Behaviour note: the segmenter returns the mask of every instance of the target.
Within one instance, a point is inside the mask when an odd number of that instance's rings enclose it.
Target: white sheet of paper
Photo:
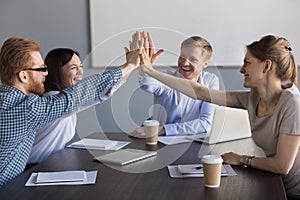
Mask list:
[[[69,171],[51,172],[38,172],[37,174],[36,183],[43,183],[60,182],[66,182],[81,181],[85,181],[87,177],[86,176],[86,172],[83,170],[79,170],[77,171]]]
[[[179,165],[177,166],[181,174],[200,174],[198,173],[202,174],[204,173],[203,170],[203,165],[201,164],[186,164],[184,165]],[[221,175],[226,175],[228,174],[227,170],[226,170],[224,165],[222,165],[222,168]],[[197,169],[197,167],[200,167],[200,169]]]
[[[86,180],[84,181],[79,181],[63,182],[45,183],[36,183],[36,181],[38,173],[32,173],[25,185],[26,186],[42,186],[59,185],[80,185],[91,184],[95,184],[97,175],[97,171],[90,171],[86,172]]]
[[[181,136],[160,136],[158,137],[158,141],[166,145],[171,145],[176,144],[190,142],[191,144],[192,140],[186,138],[186,136],[179,135]]]
[[[202,173],[203,173],[203,169],[202,164],[193,164],[191,165],[179,165],[177,166],[179,170],[181,173],[182,174],[192,174],[197,173],[195,174]],[[200,167],[200,169],[197,168]]]
[[[123,141],[107,140],[93,139],[89,138],[85,138],[81,140],[73,143],[68,146],[68,147],[75,148],[85,149],[104,150],[118,150],[124,147],[129,144],[130,144],[130,141]],[[105,145],[107,146],[104,146]]]

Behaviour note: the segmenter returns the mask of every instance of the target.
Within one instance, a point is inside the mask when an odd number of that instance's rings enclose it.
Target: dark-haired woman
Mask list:
[[[66,144],[74,137],[76,131],[77,115],[76,113],[105,100],[109,98],[112,94],[121,84],[121,83],[108,90],[101,94],[101,99],[96,100],[81,108],[75,112],[54,121],[42,128],[38,130],[28,162],[29,166],[33,164],[40,163],[54,153],[65,148]],[[58,48],[50,51],[45,58],[45,64],[47,65],[48,75],[44,83],[45,91],[44,97],[57,94],[66,88],[82,80],[83,76],[83,66],[79,56],[79,53],[71,49],[65,48]]]

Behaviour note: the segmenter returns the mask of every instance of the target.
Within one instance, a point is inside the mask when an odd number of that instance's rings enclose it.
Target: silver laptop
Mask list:
[[[157,155],[157,152],[155,151],[149,151],[137,149],[133,149],[127,148],[128,149],[123,149],[118,151],[94,158],[94,160],[99,161],[104,163],[120,165],[122,166],[125,165],[144,159]]]
[[[217,106],[215,109],[211,128],[209,132],[205,137],[203,134],[197,135],[191,135],[186,137],[193,140],[198,141],[209,144],[214,144],[222,142],[230,141],[235,140],[251,137],[251,129],[248,116],[248,112],[246,110],[227,107],[221,106]]]

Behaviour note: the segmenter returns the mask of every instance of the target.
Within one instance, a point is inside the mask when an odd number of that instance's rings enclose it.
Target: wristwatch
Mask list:
[[[252,159],[256,156],[248,156],[250,157],[246,157],[245,161],[243,166],[247,168],[251,167],[251,163]]]

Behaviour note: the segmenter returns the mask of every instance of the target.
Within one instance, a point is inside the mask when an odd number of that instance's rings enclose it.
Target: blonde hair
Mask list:
[[[202,55],[206,60],[210,60],[210,59],[212,55],[213,50],[211,44],[205,39],[201,37],[197,36],[192,36],[183,41],[181,45],[181,50],[184,47],[200,47],[202,50]]]
[[[263,36],[259,41],[256,41],[249,45],[247,45],[247,49],[253,56],[262,61],[269,59],[274,62],[275,62],[277,66],[276,71],[276,75],[280,78],[282,82],[291,82],[297,85],[298,83],[298,69],[293,55],[291,46],[288,40],[282,37],[275,36],[271,35]]]
[[[31,56],[30,53],[36,51],[40,51],[40,47],[39,44],[32,40],[21,38],[16,37],[12,37],[8,39],[3,43],[3,44],[0,51],[0,69],[1,73],[0,74],[1,82],[8,85],[13,85],[14,83],[14,76],[15,78],[17,72],[22,70],[22,69],[30,67],[34,64]]]

